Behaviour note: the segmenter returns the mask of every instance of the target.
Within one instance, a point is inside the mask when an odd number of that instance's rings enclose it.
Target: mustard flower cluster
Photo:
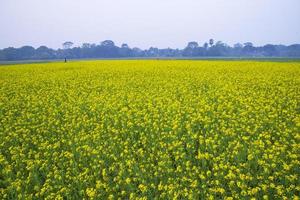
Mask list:
[[[166,61],[150,60],[146,61],[132,60],[130,61],[87,61],[63,63],[31,64],[0,66],[0,199],[228,199],[299,199],[300,185],[300,62],[214,61]]]

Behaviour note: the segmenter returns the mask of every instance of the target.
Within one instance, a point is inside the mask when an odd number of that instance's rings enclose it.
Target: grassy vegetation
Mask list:
[[[118,199],[259,199],[298,199],[300,190],[300,115],[300,62],[216,61],[203,61],[107,60],[63,63],[21,64],[0,67],[0,199]]]
[[[300,58],[298,57],[146,57],[148,58],[142,57],[125,57],[121,58],[104,58],[98,59],[98,61],[105,60],[162,60],[166,61],[175,60],[189,60],[194,61],[198,60],[205,61],[257,61],[278,62],[300,62]],[[0,61],[0,66],[7,65],[23,64],[42,63],[64,62],[64,59],[46,59],[42,60],[28,60],[6,61]],[[95,59],[93,58],[86,58],[84,59],[67,59],[68,62],[89,61],[95,61]]]

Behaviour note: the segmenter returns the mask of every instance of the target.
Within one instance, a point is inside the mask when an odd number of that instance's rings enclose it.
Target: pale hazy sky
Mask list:
[[[130,47],[137,46],[143,48],[147,48],[151,46],[162,48],[166,47],[179,48],[185,47],[188,41],[197,41],[201,45],[210,38],[223,41],[231,45],[237,42],[245,42],[250,41],[257,45],[261,45],[269,43],[282,44],[300,43],[300,0],[0,0],[0,48],[11,46],[18,47],[25,45],[31,45],[35,47],[42,45],[58,49],[64,41],[73,41],[76,45],[80,45],[84,42],[99,43],[106,39],[112,39],[118,46],[122,43],[128,43]]]

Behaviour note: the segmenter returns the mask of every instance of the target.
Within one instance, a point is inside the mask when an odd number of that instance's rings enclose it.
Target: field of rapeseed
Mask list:
[[[96,61],[0,66],[0,199],[173,199],[299,199],[300,185],[300,63],[294,62],[216,61],[152,61]]]

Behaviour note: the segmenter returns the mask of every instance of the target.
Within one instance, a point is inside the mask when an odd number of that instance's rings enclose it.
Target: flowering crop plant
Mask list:
[[[299,199],[300,187],[300,62],[221,61],[145,60],[105,60],[103,61],[77,61],[65,63],[43,63],[8,65],[0,66],[0,199]]]

